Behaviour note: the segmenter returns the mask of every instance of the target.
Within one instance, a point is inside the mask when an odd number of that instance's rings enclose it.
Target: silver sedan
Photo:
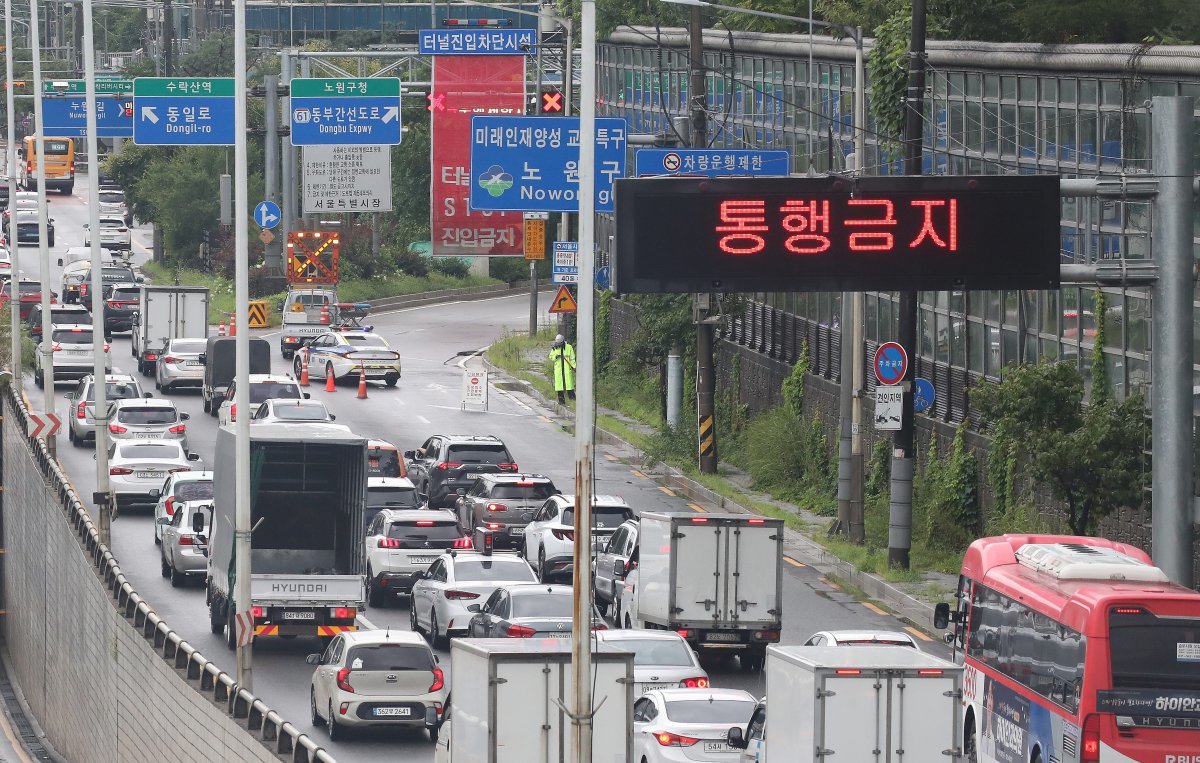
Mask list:
[[[177,508],[172,516],[156,520],[162,526],[161,571],[164,578],[169,578],[173,587],[181,587],[189,576],[200,577],[207,573],[207,538],[210,532],[213,507],[212,501],[187,501]]]
[[[190,386],[197,387],[203,386],[204,366],[199,357],[206,349],[206,339],[172,339],[156,362],[155,385],[157,389],[166,392],[178,387]]]
[[[670,688],[709,688],[709,676],[701,666],[697,657],[684,638],[674,631],[642,630],[599,630],[594,635],[598,641],[614,644],[619,650],[632,652],[634,656],[634,697],[651,690]]]

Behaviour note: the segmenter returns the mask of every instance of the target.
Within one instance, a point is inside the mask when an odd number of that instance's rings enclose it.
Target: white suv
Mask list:
[[[100,247],[107,249],[115,249],[128,252],[131,248],[131,231],[122,216],[104,216],[99,219],[99,231]],[[85,225],[85,247],[91,245],[91,233],[89,226]]]
[[[90,374],[94,369],[94,340],[92,328],[88,326],[68,325],[53,325],[51,329],[51,359],[54,382],[79,379]],[[43,344],[38,345],[39,350],[35,357],[35,382],[38,387],[43,387],[45,382]],[[108,342],[104,342],[105,371],[111,371],[112,368]]]
[[[384,607],[393,595],[409,595],[418,577],[438,559],[445,549],[472,549],[471,539],[466,536],[453,514],[444,510],[396,509],[384,508],[375,516],[367,530],[365,542],[365,553],[368,564],[368,583],[369,603],[370,607]]]
[[[308,393],[302,393],[295,380],[286,376],[263,374],[249,374],[249,395],[251,407],[251,415],[264,401],[272,399],[301,399],[309,397]],[[236,418],[237,412],[234,403],[236,391],[236,379],[230,385],[218,412],[219,424],[223,426],[232,423]]]
[[[540,581],[546,583],[559,576],[570,579],[574,569],[574,515],[575,497],[571,495],[555,495],[548,499],[537,511],[525,529],[524,542],[524,554],[537,571]],[[607,543],[608,539],[623,522],[634,518],[633,510],[623,498],[611,495],[598,495],[593,498],[592,519],[593,544]]]

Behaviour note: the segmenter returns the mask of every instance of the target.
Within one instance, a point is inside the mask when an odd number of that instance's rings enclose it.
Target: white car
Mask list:
[[[386,340],[377,334],[355,329],[332,331],[318,336],[297,350],[293,361],[294,375],[299,378],[304,362],[308,363],[309,374],[312,379],[325,379],[330,370],[336,380],[347,378],[357,380],[361,370],[365,369],[368,381],[383,381],[389,388],[397,383],[401,375],[401,362],[399,353],[392,350]]]
[[[524,529],[524,555],[535,564],[541,582],[549,582],[555,578],[564,576],[569,580],[574,570],[574,511],[575,499],[573,495],[555,495],[547,499]],[[634,518],[633,510],[622,498],[611,495],[597,495],[594,499],[592,511],[593,523],[593,544],[606,543],[608,538],[623,522]]]
[[[119,217],[127,224],[132,224],[132,214],[128,209],[124,192],[118,189],[102,188],[98,191],[100,214],[107,217]]]
[[[0,280],[9,280],[12,275],[12,264],[10,252],[6,248],[0,247]]]
[[[737,760],[740,751],[726,742],[729,727],[745,725],[757,706],[756,698],[744,691],[733,689],[676,689],[651,690],[636,700],[633,710],[634,740],[634,760],[650,763],[694,763],[698,761],[721,762]]]
[[[187,452],[188,446],[186,422],[190,417],[188,413],[181,413],[172,401],[159,398],[144,398],[117,401],[108,427],[109,435],[114,441],[147,441],[170,440],[178,441]]]
[[[252,413],[251,420],[255,422],[288,423],[302,423],[307,422],[328,423],[336,421],[336,416],[329,412],[324,403],[312,400],[273,399],[262,402]]]
[[[513,554],[492,554],[481,552],[455,552],[442,554],[414,583],[410,603],[410,626],[413,631],[426,634],[432,645],[437,646],[450,636],[465,634],[473,614],[466,607],[484,602],[496,588],[506,584],[536,582],[536,576],[524,560]]]
[[[638,568],[634,567],[616,586],[613,603],[610,607],[610,615],[617,628],[633,629],[642,627],[637,617],[638,597],[638,586],[640,575]]]
[[[213,505],[211,500],[182,503],[173,516],[156,522],[163,526],[160,553],[162,577],[170,579],[172,587],[181,587],[189,577],[198,578],[207,575],[207,540],[211,531]]]
[[[384,607],[394,595],[409,595],[420,574],[429,568],[446,549],[471,550],[472,544],[452,514],[442,510],[396,509],[377,509],[368,526],[365,542],[368,576],[368,602],[371,607]]]
[[[323,653],[308,655],[307,662],[316,666],[310,684],[310,710],[313,725],[326,725],[331,742],[343,739],[351,727],[401,726],[428,729],[431,739],[436,741],[438,723],[442,715],[449,690],[437,657],[416,633],[388,629],[345,632],[335,637]]]
[[[90,327],[75,325],[51,326],[52,370],[55,384],[64,381],[74,381],[92,373],[94,360],[94,341],[93,332]],[[43,344],[39,343],[35,359],[34,379],[38,387],[43,387],[45,382]],[[105,368],[106,372],[111,372],[112,368],[109,346],[105,341],[104,346]]]
[[[252,409],[256,409],[264,402],[271,399],[298,400],[308,398],[307,393],[302,393],[296,381],[286,376],[263,374],[249,374],[249,396]],[[236,379],[229,385],[227,394],[218,411],[219,424],[223,426],[232,423],[236,418],[236,407],[234,403],[236,388]]]
[[[99,220],[99,236],[100,246],[104,249],[112,249],[127,251],[131,249],[131,231],[122,216],[102,216]],[[91,246],[91,233],[89,225],[85,223],[84,247]]]
[[[918,645],[914,637],[905,632],[893,631],[863,631],[840,630],[836,631],[823,631],[815,633],[805,642],[804,646],[899,646],[917,649]]]
[[[197,453],[188,454],[177,441],[158,441],[154,442],[113,442],[109,449],[109,469],[111,489],[115,496],[118,508],[133,506],[153,507],[158,499],[156,491],[168,474],[189,471],[201,459]]]
[[[369,526],[375,515],[383,508],[406,509],[418,509],[425,506],[425,502],[409,478],[384,477],[367,477],[366,513],[364,517],[365,524]]]
[[[213,471],[192,470],[170,473],[159,489],[151,490],[151,497],[157,500],[154,511],[155,523],[155,544],[161,542],[161,520],[169,518],[174,515],[177,507],[191,501],[212,502],[214,493]]]
[[[617,649],[634,653],[634,696],[637,697],[649,691],[660,689],[675,688],[708,689],[710,685],[708,674],[701,666],[695,653],[684,638],[674,631],[648,630],[599,630],[594,634],[597,641],[613,644]]]

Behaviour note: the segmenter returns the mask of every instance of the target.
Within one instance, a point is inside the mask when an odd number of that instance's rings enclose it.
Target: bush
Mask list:
[[[527,280],[529,272],[529,265],[524,259],[516,257],[489,257],[489,275],[493,278],[512,284],[518,281]]]
[[[433,272],[455,278],[465,278],[469,275],[470,269],[469,264],[460,258],[441,258],[433,258],[430,268]]]
[[[393,250],[390,255],[397,269],[415,277],[422,278],[428,276],[430,267],[430,260],[405,246]]]

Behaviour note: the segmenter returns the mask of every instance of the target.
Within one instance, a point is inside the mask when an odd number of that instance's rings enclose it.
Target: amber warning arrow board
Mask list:
[[[290,284],[336,284],[339,279],[338,263],[339,259],[339,234],[320,231],[289,231],[287,238],[287,260],[286,265],[287,279]]]
[[[559,289],[554,298],[548,311],[551,314],[573,313],[577,311],[577,304],[575,299],[572,295],[567,286],[563,285]]]

